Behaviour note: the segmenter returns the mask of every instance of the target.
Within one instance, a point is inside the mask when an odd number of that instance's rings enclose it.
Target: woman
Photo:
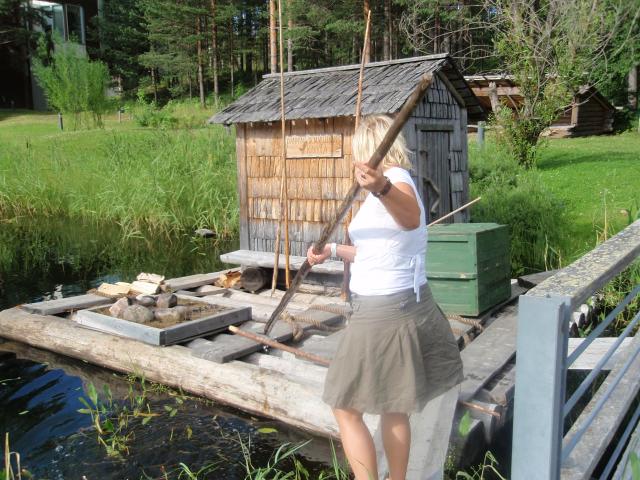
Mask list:
[[[352,142],[357,181],[369,193],[349,227],[349,234],[354,246],[330,244],[317,256],[310,247],[306,256],[312,265],[322,263],[331,255],[352,263],[350,285],[353,313],[327,374],[323,398],[332,408],[338,424],[344,449],[356,480],[378,479],[376,454],[372,437],[362,418],[363,413],[380,414],[383,444],[389,467],[389,480],[405,480],[410,446],[409,414],[422,410],[426,403],[462,381],[462,365],[457,344],[446,319],[434,300],[427,284],[424,264],[427,242],[425,210],[408,171],[411,167],[403,137],[399,136],[377,170],[369,168],[366,163],[382,140],[393,120],[385,116],[373,116],[364,119],[355,133]]]

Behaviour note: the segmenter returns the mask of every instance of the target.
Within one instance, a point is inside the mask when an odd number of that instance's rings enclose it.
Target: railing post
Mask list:
[[[569,327],[567,308],[563,297],[537,297],[524,295],[519,298],[516,368],[516,382],[514,414],[512,468],[511,473],[512,480],[558,480],[560,473],[560,463],[563,432],[563,407],[565,400],[566,362]]]
[[[483,121],[479,121],[477,125],[477,143],[480,148],[484,147],[485,127],[485,122]]]

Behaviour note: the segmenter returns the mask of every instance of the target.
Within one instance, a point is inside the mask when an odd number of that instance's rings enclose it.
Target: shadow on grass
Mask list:
[[[617,162],[622,161],[639,161],[639,154],[626,151],[621,151],[611,150],[605,153],[596,152],[587,154],[582,154],[574,152],[566,152],[566,155],[550,157],[546,157],[541,158],[537,165],[538,170],[550,170],[565,167],[571,165],[594,163],[601,163],[607,160],[607,157],[613,159]]]
[[[41,117],[42,118],[51,117],[55,115],[53,112],[47,111],[37,111],[26,109],[4,109],[0,108],[0,122],[12,119],[19,117],[25,117],[27,116],[33,118]]]

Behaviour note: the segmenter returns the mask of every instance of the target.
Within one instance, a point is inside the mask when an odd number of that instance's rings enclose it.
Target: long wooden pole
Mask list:
[[[331,360],[284,344],[267,337],[257,335],[251,332],[244,331],[234,325],[228,327],[231,332],[259,343],[291,353],[298,357],[310,360],[323,366],[329,366]]]
[[[289,207],[287,185],[286,146],[286,127],[285,112],[284,89],[283,39],[282,16],[281,0],[278,0],[279,39],[280,79],[281,111],[281,170],[280,209],[280,215],[284,214],[284,219],[285,239],[284,243],[285,265],[285,284],[288,289],[290,285],[289,246],[289,232],[288,213]],[[275,246],[274,268],[273,272],[271,293],[273,294],[277,283],[281,233],[281,219],[278,223]]]
[[[397,115],[382,141],[368,162],[369,167],[375,169],[381,163],[404,126],[418,102],[420,101],[432,81],[433,77],[432,73],[425,73]],[[320,253],[351,206],[361,188],[357,181],[354,181],[345,199],[338,210],[333,221],[325,225],[319,239],[314,245],[314,252]],[[272,314],[264,329],[265,334],[269,333],[275,321],[286,306],[297,289],[311,269],[310,263],[306,259],[293,280],[291,285]]]
[[[428,224],[427,226],[431,226],[441,222],[442,221],[467,208],[472,205],[479,201],[483,197],[478,197],[475,199],[447,214]]]
[[[366,54],[368,50],[370,30],[370,21],[371,11],[369,10],[367,15],[364,44],[362,52],[357,91],[357,98],[355,114],[355,124],[354,131],[358,129],[361,113],[361,103],[363,86],[364,70],[366,62]],[[344,262],[343,277],[342,294],[343,300],[348,300],[350,297],[349,285],[350,273],[350,262]],[[344,233],[343,242],[347,245],[351,244],[348,232],[348,228],[352,218],[353,211],[350,207],[344,225]],[[350,181],[354,182],[354,168],[350,167]]]

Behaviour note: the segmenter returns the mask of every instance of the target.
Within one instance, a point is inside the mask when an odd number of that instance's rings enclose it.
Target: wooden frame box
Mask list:
[[[187,321],[165,328],[158,328],[121,319],[97,312],[104,307],[97,307],[78,311],[75,318],[76,322],[81,325],[99,331],[135,339],[150,344],[163,346],[178,343],[225,330],[229,325],[238,324],[251,319],[251,307],[232,308],[225,306],[225,310],[202,318]],[[208,306],[212,303],[196,302],[189,298],[191,303],[201,303]]]

